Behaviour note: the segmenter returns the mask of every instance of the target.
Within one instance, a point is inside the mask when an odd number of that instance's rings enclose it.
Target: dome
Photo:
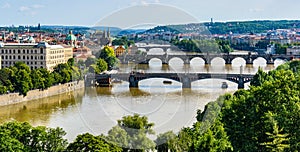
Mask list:
[[[65,39],[67,41],[76,41],[77,39],[75,35],[71,33],[73,32],[71,30]]]
[[[31,35],[28,40],[28,42],[33,43],[35,43],[35,41],[33,37]]]

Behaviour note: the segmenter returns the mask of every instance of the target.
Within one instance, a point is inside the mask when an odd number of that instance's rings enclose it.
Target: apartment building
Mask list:
[[[69,46],[55,45],[49,45],[49,44],[45,42],[35,43],[1,43],[0,41],[0,46],[1,66],[2,68],[11,66],[15,64],[15,63],[19,61],[23,62],[28,65],[31,69],[41,68],[45,68],[51,71],[52,71],[55,66],[62,63],[66,63],[69,59],[73,57],[73,48]]]

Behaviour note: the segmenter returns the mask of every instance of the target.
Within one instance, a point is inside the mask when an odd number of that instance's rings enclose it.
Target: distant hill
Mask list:
[[[190,24],[176,25],[158,26],[154,28],[148,30],[142,33],[159,33],[163,32],[180,33],[208,33],[208,32],[212,34],[227,34],[231,32],[234,33],[244,34],[247,33],[263,33],[269,31],[267,30],[280,29],[285,29],[300,28],[300,20],[283,20],[275,21],[266,20],[262,21],[246,21],[224,22],[218,22],[212,23],[208,22],[202,23],[192,23]]]

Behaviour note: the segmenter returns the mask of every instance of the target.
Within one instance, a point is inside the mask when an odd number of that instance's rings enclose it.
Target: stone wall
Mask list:
[[[46,90],[42,91],[38,90],[32,90],[27,93],[27,96],[19,95],[19,93],[13,93],[2,95],[0,97],[0,106],[2,106],[19,103],[21,102],[34,100],[37,99],[48,97],[60,94],[65,93],[79,89],[84,87],[84,81],[75,81],[77,82],[72,82],[64,84],[62,84],[54,86],[51,87]]]

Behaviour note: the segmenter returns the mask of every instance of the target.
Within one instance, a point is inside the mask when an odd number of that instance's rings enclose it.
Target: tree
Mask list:
[[[24,123],[17,122],[13,121],[15,122],[9,122],[4,124],[0,126],[0,135],[1,133],[0,140],[1,145],[0,147],[1,151],[5,150],[6,151],[44,151],[57,152],[64,151],[67,145],[67,140],[62,137],[67,133],[60,128],[48,128],[40,126],[36,127],[32,127],[29,123],[24,122]]]
[[[34,69],[36,70],[32,70],[31,73],[32,85],[33,83],[33,89],[44,89],[46,88],[45,83],[45,78],[44,78],[42,73],[41,73],[39,69]]]
[[[28,91],[31,90],[32,86],[32,82],[31,80],[30,73],[29,73],[25,70],[21,69],[23,70],[18,70],[16,73],[15,78],[16,82],[15,80],[15,85],[14,87],[16,91],[17,91],[21,94],[25,96],[26,96]]]
[[[78,135],[73,143],[70,143],[68,147],[67,148],[68,151],[73,152],[81,151],[90,152],[104,152],[108,151],[113,152],[121,152],[122,150],[122,149],[105,141],[103,137],[99,136],[95,136],[88,133],[84,133],[86,134]]]
[[[168,152],[170,150],[171,152],[175,152],[180,150],[178,149],[177,148],[178,139],[177,135],[175,135],[172,131],[168,131],[168,132],[161,134],[160,133],[155,141],[156,145],[156,147],[157,151],[160,152]]]
[[[268,132],[266,132],[267,137],[268,135],[268,140],[270,141],[262,143],[261,145],[265,146],[268,151],[279,152],[283,152],[285,148],[286,149],[288,149],[290,147],[288,143],[289,142],[289,138],[287,138],[288,134],[282,134],[283,129],[279,129],[278,123],[277,122],[274,118],[274,114],[272,112],[268,112],[266,115],[267,120],[268,118],[267,122],[268,124],[269,122],[272,127],[272,133]]]
[[[298,70],[290,70],[294,67],[299,67],[295,64],[299,62],[291,62],[275,70],[269,72],[262,77],[255,77],[255,82],[259,82],[257,86],[251,86],[249,90],[238,90],[231,98],[227,98],[224,102],[224,105],[221,111],[222,117],[222,122],[235,151],[266,151],[270,150],[266,146],[267,143],[277,141],[274,143],[279,144],[280,139],[285,145],[285,135],[289,135],[289,142],[290,147],[287,151],[297,151],[300,147],[299,143],[300,141],[300,131],[296,126],[300,126],[300,112],[299,114],[300,106],[299,101],[300,87]],[[276,114],[273,118],[281,128],[275,129],[277,128],[275,124],[271,125],[266,119],[266,113],[270,113]],[[278,138],[281,136],[283,139]]]
[[[117,64],[118,60],[115,55],[114,51],[111,47],[107,46],[105,46],[101,51],[100,56],[99,54],[99,58],[103,59],[107,62],[108,66],[109,71],[110,70]]]
[[[98,58],[97,64],[97,68],[98,68],[100,72],[106,71],[108,69],[108,65],[106,61],[105,60],[100,58],[99,60]]]
[[[145,116],[141,116],[137,114],[132,115],[134,116],[125,116],[120,120],[118,120],[118,126],[121,128],[112,128],[115,130],[110,130],[109,133],[111,133],[107,136],[114,141],[112,142],[116,142],[120,141],[122,143],[118,143],[123,146],[123,151],[127,151],[129,149],[130,152],[142,152],[150,150],[154,150],[155,146],[154,142],[147,137],[147,134],[154,134],[154,132],[151,128],[155,125],[154,124],[148,122],[148,118]],[[116,139],[112,137],[115,135],[118,135],[122,137],[124,138],[119,140],[114,140]],[[127,140],[128,142],[128,147],[125,147],[127,144]]]

